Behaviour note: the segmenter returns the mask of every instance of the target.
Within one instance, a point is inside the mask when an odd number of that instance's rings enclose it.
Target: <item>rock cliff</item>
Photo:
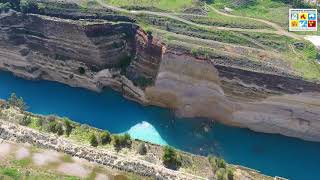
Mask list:
[[[123,92],[124,96],[142,103],[155,105],[175,109],[177,116],[190,117],[203,117],[220,121],[227,124],[249,128],[258,132],[277,133],[313,141],[320,141],[320,85],[314,82],[310,82],[294,77],[281,73],[267,72],[267,66],[254,65],[265,70],[259,72],[248,69],[253,64],[228,57],[204,58],[199,58],[178,48],[165,45],[131,21],[126,21],[122,18],[110,17],[106,20],[94,18],[75,18],[73,14],[68,14],[68,17],[59,18],[51,16],[18,13],[11,11],[0,15],[0,69],[12,72],[16,75],[29,79],[42,79],[60,82],[73,86],[99,91],[107,87]]]
[[[27,15],[11,11],[8,13],[2,13],[0,21],[0,36],[1,40],[0,45],[1,50],[0,61],[1,69],[10,71],[19,76],[29,79],[43,79],[55,81],[68,84],[72,86],[87,88],[93,90],[101,90],[105,87],[112,87],[139,101],[145,102],[144,96],[142,90],[133,84],[143,87],[155,80],[162,53],[162,47],[161,43],[153,41],[145,32],[136,25],[129,22],[113,22],[102,20],[79,20],[63,19],[41,15],[29,14]]]
[[[190,56],[167,52],[163,57],[155,85],[146,89],[146,95],[152,104],[172,108],[176,110],[177,115],[185,117],[205,117],[217,120],[227,124],[251,129],[258,132],[277,133],[292,137],[296,137],[312,141],[320,141],[320,86],[317,84],[294,78],[275,75],[251,72],[215,64],[215,61],[208,61],[200,60]]]

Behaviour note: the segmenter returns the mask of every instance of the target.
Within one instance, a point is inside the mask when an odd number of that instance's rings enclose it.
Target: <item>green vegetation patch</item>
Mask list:
[[[242,35],[236,32],[224,30],[216,30],[208,29],[201,27],[194,26],[187,24],[183,23],[179,21],[168,18],[156,16],[142,15],[137,16],[138,23],[143,25],[147,24],[148,29],[153,28],[159,29],[179,34],[205,39],[228,43],[242,45],[252,47],[256,47],[258,46],[246,38]]]
[[[230,165],[229,167],[226,162],[222,159],[218,157],[210,156],[209,155],[208,159],[211,166],[212,170],[215,174],[216,179],[219,180],[233,180],[234,178],[234,167],[233,169]]]
[[[123,7],[136,7],[136,9],[145,8],[152,8],[150,9],[156,8],[160,10],[171,11],[180,11],[186,8],[189,8],[195,6],[194,0],[105,0],[106,3],[114,6]]]
[[[212,26],[228,27],[233,28],[253,29],[268,29],[272,30],[273,28],[269,25],[265,23],[259,21],[251,20],[246,19],[248,18],[244,18],[238,17],[240,18],[235,17],[231,17],[219,14],[212,10],[208,12],[208,16],[202,16],[186,15],[180,16],[195,23],[207,25]]]
[[[29,158],[25,158],[27,159],[16,160],[12,160],[12,164],[15,164],[13,165],[24,167],[30,165],[32,162],[33,161]]]
[[[315,6],[308,4],[302,2],[302,0],[294,0],[290,1],[286,0],[240,0],[236,1],[232,0],[215,0],[210,4],[214,7],[218,9],[222,9],[226,7],[234,9],[230,13],[235,15],[244,16],[261,19],[267,20],[278,24],[284,28],[284,29],[288,29],[288,24],[289,8],[315,8]],[[318,32],[296,32],[294,33],[308,35],[320,34],[319,30]]]
[[[285,27],[288,25],[288,17],[290,6],[280,1],[270,0],[242,0],[242,3],[238,4],[231,0],[215,0],[213,4],[213,6],[217,8],[222,9],[225,7],[228,7],[233,9],[232,14],[256,18],[265,19],[279,24]]]
[[[181,158],[178,152],[173,148],[169,146],[164,146],[163,149],[163,154],[162,159],[165,166],[171,169],[177,169],[182,165],[181,160]]]
[[[0,167],[0,174],[10,177],[14,179],[19,179],[21,175],[21,174],[18,170],[14,168],[4,167]]]
[[[293,62],[293,66],[294,68],[300,75],[309,80],[314,80],[319,81],[320,77],[320,65],[317,61],[316,59],[318,55],[318,53],[316,47],[310,43],[305,42],[305,47],[301,49],[297,49],[293,52],[289,53],[287,53],[288,59],[292,60]]]

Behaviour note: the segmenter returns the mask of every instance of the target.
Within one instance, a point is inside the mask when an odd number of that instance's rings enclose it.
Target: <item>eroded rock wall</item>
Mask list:
[[[156,76],[162,53],[162,44],[155,41],[151,38],[148,38],[146,33],[136,25],[130,22],[113,22],[102,20],[78,20],[64,19],[40,15],[30,14],[23,14],[11,11],[7,13],[0,14],[0,69],[10,71],[19,76],[29,79],[42,79],[56,81],[77,87],[82,87],[98,91],[106,87],[111,87],[124,93],[124,95],[144,103],[145,101],[144,95],[138,83],[134,83],[136,79],[142,78],[147,79],[149,84],[152,83]]]
[[[225,67],[214,64],[214,61],[200,60],[185,54],[175,53],[169,51],[164,54],[156,81],[154,86],[146,89],[146,96],[152,104],[172,108],[176,110],[177,115],[185,117],[203,117],[217,120],[223,123],[251,129],[259,132],[276,133],[313,141],[320,141],[320,87],[318,84],[296,79],[274,75],[251,72],[247,72],[243,70]]]

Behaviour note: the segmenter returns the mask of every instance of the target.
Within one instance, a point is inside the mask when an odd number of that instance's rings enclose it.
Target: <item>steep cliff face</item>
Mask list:
[[[130,64],[127,71],[127,75],[131,78],[130,79],[136,82],[144,87],[148,85],[154,81],[157,75],[163,52],[165,48],[165,46],[159,41],[153,38],[151,34],[146,34],[142,29],[138,29],[136,32],[135,39],[135,54],[134,59]]]
[[[298,79],[269,74],[256,73],[215,64],[215,61],[202,60],[194,58],[187,54],[169,51],[164,54],[156,81],[154,86],[146,89],[146,96],[153,104],[176,109],[177,115],[185,117],[204,117],[217,120],[226,124],[249,128],[256,131],[270,133],[277,133],[285,135],[313,141],[320,141],[320,86],[315,83],[308,82]]]
[[[83,87],[94,90],[100,90],[105,87],[110,86],[115,89],[121,91],[126,95],[143,102],[145,101],[143,92],[138,86],[143,87],[139,83],[140,79],[148,81],[149,85],[156,76],[162,53],[162,45],[147,37],[147,34],[136,25],[129,22],[113,22],[101,20],[77,20],[63,19],[46,16],[29,14],[27,15],[14,12],[5,13],[1,14],[0,23],[0,46],[1,50],[0,55],[0,67],[1,69],[10,71],[19,76],[30,79],[43,79],[56,81],[68,84],[72,86]]]

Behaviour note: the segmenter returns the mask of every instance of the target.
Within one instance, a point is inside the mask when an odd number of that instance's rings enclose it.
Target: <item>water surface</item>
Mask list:
[[[159,144],[167,144],[186,151],[204,155],[213,154],[220,155],[229,162],[245,166],[259,170],[265,174],[282,176],[294,180],[315,180],[320,179],[320,144],[282,136],[254,132],[250,130],[230,127],[219,124],[211,125],[205,125],[204,120],[198,119],[183,119],[175,118],[172,112],[168,110],[151,106],[145,106],[126,100],[118,93],[111,90],[107,90],[101,93],[97,93],[80,88],[73,88],[62,84],[45,81],[29,81],[18,78],[6,72],[0,72],[0,98],[7,99],[13,91],[19,96],[22,96],[27,103],[31,112],[45,115],[52,114],[68,117],[73,120],[100,128],[108,130],[113,133],[118,133],[129,132],[133,137]]]

